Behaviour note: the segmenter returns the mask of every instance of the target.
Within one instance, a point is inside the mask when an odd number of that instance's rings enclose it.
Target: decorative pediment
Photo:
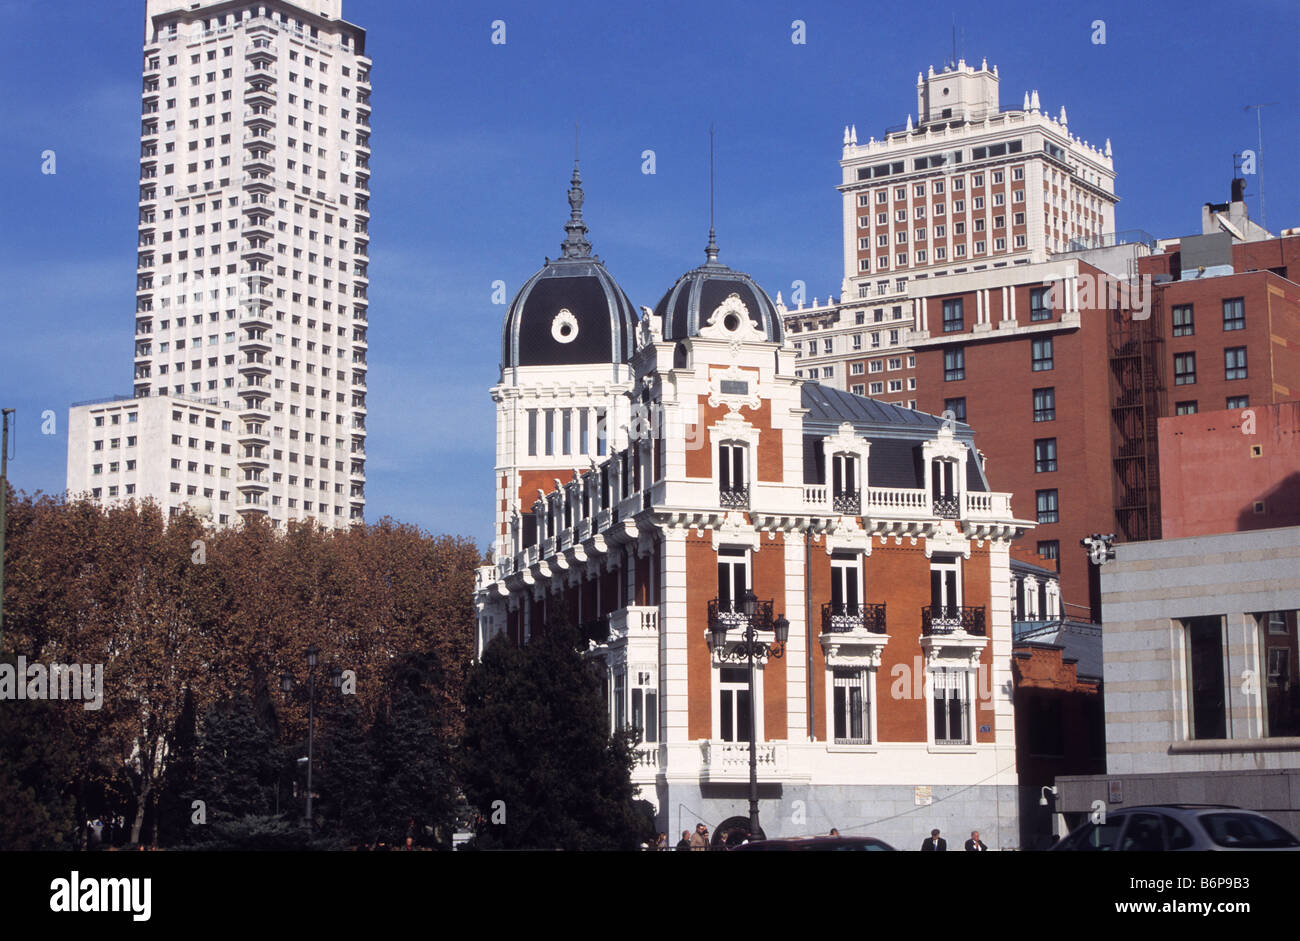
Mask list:
[[[699,328],[699,337],[724,340],[734,343],[743,343],[749,341],[767,341],[767,335],[752,323],[749,309],[737,293],[732,293],[719,304],[710,315],[706,324]]]
[[[883,650],[889,639],[889,634],[878,634],[863,630],[856,630],[847,632],[823,633],[818,637],[825,655],[827,667],[879,669]]]

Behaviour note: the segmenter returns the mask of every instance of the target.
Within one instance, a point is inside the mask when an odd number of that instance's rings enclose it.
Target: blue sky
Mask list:
[[[843,125],[856,124],[861,141],[905,120],[915,107],[915,74],[948,57],[955,13],[968,60],[999,65],[1003,107],[1019,107],[1025,89],[1038,89],[1046,111],[1067,107],[1071,130],[1095,144],[1111,138],[1117,168],[1117,225],[1167,236],[1197,231],[1201,203],[1226,200],[1234,152],[1257,147],[1255,116],[1242,107],[1266,101],[1263,168],[1268,221],[1273,230],[1300,224],[1299,6],[1292,0],[1056,4],[994,0],[976,5],[910,3],[896,20],[890,6],[807,2],[442,4],[417,0],[344,0],[344,17],[365,27],[374,64],[367,518],[387,516],[486,542],[490,536],[494,417],[487,391],[497,378],[502,307],[491,304],[491,283],[501,278],[512,292],[559,248],[576,121],[580,123],[590,240],[635,304],[653,305],[680,273],[702,261],[708,226],[708,127],[716,125],[716,217],[722,260],[755,276],[773,294],[803,279],[809,295],[839,294],[841,268],[838,163]],[[20,490],[60,492],[64,486],[68,405],[131,389],[138,126],[144,0],[3,0],[2,193],[0,404],[19,409],[11,477]],[[58,414],[57,435],[39,433],[44,409]],[[57,174],[41,175],[41,152],[57,153]],[[506,44],[489,42],[494,19],[506,22]],[[790,42],[795,19],[806,23],[806,45]],[[1258,177],[1249,177],[1250,209],[1258,219]],[[641,173],[645,149],[655,150],[656,174]],[[1106,45],[1090,41],[1097,19],[1106,22]]]

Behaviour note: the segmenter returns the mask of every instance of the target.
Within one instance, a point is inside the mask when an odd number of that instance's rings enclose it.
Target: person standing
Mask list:
[[[921,851],[927,852],[942,851],[946,851],[947,847],[946,841],[940,837],[940,830],[936,828],[931,831],[930,837],[924,841],[921,847]]]
[[[659,832],[654,845],[654,851],[667,851],[669,848],[667,834],[664,832]]]
[[[709,844],[709,832],[707,827],[702,823],[698,823],[695,832],[690,838],[690,845],[691,851],[708,851],[710,847]]]
[[[971,832],[971,838],[965,842],[965,851],[970,852],[974,851],[979,852],[987,851],[987,847],[980,839],[979,831],[976,830]]]
[[[692,848],[690,830],[682,831],[682,839],[676,844],[675,851],[690,851]]]

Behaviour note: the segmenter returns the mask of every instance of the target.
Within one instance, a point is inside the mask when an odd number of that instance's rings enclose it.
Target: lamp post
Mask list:
[[[308,669],[309,722],[307,768],[305,823],[310,828],[313,822],[312,808],[313,802],[312,782],[314,739],[314,677],[319,658],[319,649],[315,644],[311,644],[306,651],[306,658]],[[281,688],[286,693],[292,692],[293,680],[291,673],[285,672],[281,678]],[[332,685],[339,689],[342,681],[342,671],[336,667],[331,672]]]
[[[777,617],[773,624],[774,642],[769,644],[758,640],[756,622],[760,604],[753,591],[749,589],[740,601],[740,613],[744,622],[743,640],[727,649],[728,620],[720,609],[717,617],[710,626],[712,646],[722,660],[746,661],[748,669],[749,712],[749,827],[751,840],[756,838],[760,832],[758,796],[757,761],[755,675],[755,658],[769,657],[782,658],[789,633],[789,621],[782,615]]]

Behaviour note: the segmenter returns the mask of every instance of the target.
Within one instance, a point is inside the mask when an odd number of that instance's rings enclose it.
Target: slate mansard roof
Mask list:
[[[844,422],[852,424],[856,433],[870,441],[871,445],[867,461],[867,478],[871,487],[923,488],[925,484],[922,443],[933,439],[944,425],[944,418],[900,406],[882,402],[812,382],[803,382],[801,406],[807,410],[803,423],[804,483],[819,484],[827,480],[821,444],[823,438],[836,433]],[[971,426],[955,421],[953,427],[956,439],[967,445],[966,485],[967,492],[986,492],[990,489],[975,455]]]

